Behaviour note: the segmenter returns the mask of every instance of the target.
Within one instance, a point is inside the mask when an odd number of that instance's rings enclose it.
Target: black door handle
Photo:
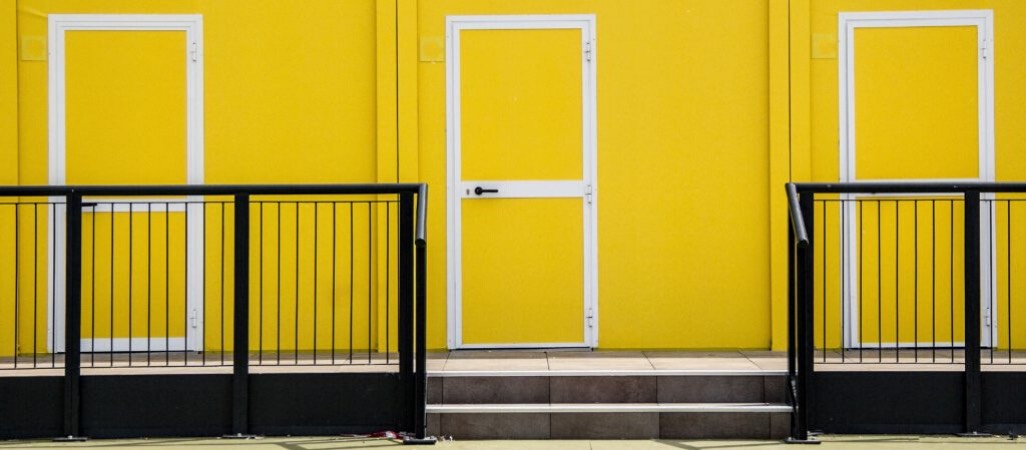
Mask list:
[[[498,193],[498,189],[485,189],[479,186],[474,188],[474,193],[477,195],[481,195],[485,193]]]

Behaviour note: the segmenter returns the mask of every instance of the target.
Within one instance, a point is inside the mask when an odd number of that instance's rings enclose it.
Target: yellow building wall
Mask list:
[[[430,215],[431,244],[429,248],[430,348],[445,347],[445,197],[440,188],[445,185],[445,65],[438,44],[444,42],[445,15],[498,14],[595,14],[597,35],[598,187],[598,267],[599,348],[607,349],[642,348],[766,348],[770,346],[769,241],[768,66],[768,4],[750,1],[492,1],[421,1],[418,12],[421,56],[418,75],[420,179],[434,187]]]
[[[279,183],[424,181],[431,185],[429,268],[429,348],[446,347],[445,94],[444,27],[446,14],[595,14],[597,29],[599,348],[783,348],[786,331],[786,227],[782,181],[838,181],[836,44],[838,11],[993,9],[995,17],[995,118],[997,181],[1019,180],[1026,176],[1025,130],[1016,125],[1026,120],[1026,87],[1016,81],[1026,62],[1010,55],[1026,54],[1025,4],[1016,0],[857,1],[571,0],[306,1],[176,0],[21,0],[4,4],[0,19],[0,180],[7,185],[47,183],[47,62],[31,49],[46,42],[46,16],[51,13],[175,13],[203,15],[205,42],[205,183]],[[374,255],[386,251],[381,240],[374,242]],[[0,220],[0,227],[13,228],[13,220]],[[380,292],[386,280],[372,280]],[[11,282],[0,279],[0,290]]]

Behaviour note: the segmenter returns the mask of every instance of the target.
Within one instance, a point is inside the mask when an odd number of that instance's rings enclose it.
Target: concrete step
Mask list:
[[[571,439],[784,438],[790,427],[790,407],[785,404],[785,375],[778,371],[580,371],[494,372],[484,371],[431,373],[428,382],[428,434],[465,439]]]
[[[428,387],[428,404],[536,404],[559,403],[784,403],[786,399],[786,377],[783,373],[771,371],[595,371],[478,372],[446,372],[429,374]]]

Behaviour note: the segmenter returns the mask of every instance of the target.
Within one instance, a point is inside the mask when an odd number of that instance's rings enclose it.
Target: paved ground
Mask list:
[[[990,449],[1005,448],[1024,448],[1026,438],[1009,439],[1009,437],[963,438],[948,436],[824,436],[822,445],[811,447],[787,445],[777,441],[725,441],[655,440],[496,441],[443,441],[433,448],[453,450],[672,450],[786,449],[874,449],[921,450],[937,448],[959,449],[964,448]],[[224,450],[232,447],[247,450],[329,450],[398,448],[401,444],[390,440],[336,437],[295,437],[291,438],[268,438],[249,440],[191,439],[96,440],[78,443],[58,443],[47,441],[0,441],[0,449],[24,448],[43,449],[98,448],[125,450],[167,450],[176,449],[199,450]]]

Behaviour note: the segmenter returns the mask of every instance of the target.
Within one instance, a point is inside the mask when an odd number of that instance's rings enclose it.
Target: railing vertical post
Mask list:
[[[980,298],[981,290],[981,270],[980,191],[966,191],[964,197],[964,237],[965,339],[965,434],[977,434],[981,424],[981,385],[982,380],[980,364],[981,324]]]
[[[426,356],[426,251],[424,242],[418,241],[416,249],[416,366],[416,383],[414,401],[414,429],[416,438],[421,439],[425,438],[426,428],[426,387],[427,379]]]
[[[415,417],[414,422],[416,439],[424,439],[426,434],[426,404],[427,388],[426,337],[427,295],[426,291],[427,269],[427,260],[425,232],[425,217],[427,201],[427,185],[421,185],[417,195],[417,233],[415,237],[416,249],[416,361]]]
[[[404,392],[402,396],[402,418],[401,429],[410,430],[415,426],[415,386],[416,382],[413,375],[414,322],[414,193],[404,192],[399,195],[399,240],[398,244],[399,260],[399,316],[398,331],[399,373]]]
[[[249,341],[249,261],[250,199],[247,193],[237,193],[234,198],[234,299],[233,372],[233,404],[232,437],[248,437],[248,420],[249,391],[248,387]]]
[[[799,202],[802,219],[805,224],[808,237],[808,246],[797,248],[797,275],[796,284],[797,303],[796,307],[797,371],[796,389],[797,393],[797,433],[796,440],[808,441],[810,406],[808,386],[813,373],[813,329],[811,321],[813,317],[813,290],[814,268],[812,255],[814,244],[814,227],[813,195],[810,191],[800,194]]]
[[[66,197],[65,244],[66,251],[65,260],[65,337],[64,398],[64,440],[80,440],[80,390],[81,328],[82,222],[82,195],[72,190]],[[60,205],[55,204],[54,215]]]
[[[796,290],[795,281],[796,273],[795,266],[796,240],[794,234],[794,220],[788,215],[788,241],[787,254],[788,258],[787,285],[788,289],[787,300],[787,368],[788,372],[786,389],[792,408],[790,439],[800,439],[799,421],[796,407],[798,398],[796,387],[797,366],[796,351],[796,320],[795,316]]]

